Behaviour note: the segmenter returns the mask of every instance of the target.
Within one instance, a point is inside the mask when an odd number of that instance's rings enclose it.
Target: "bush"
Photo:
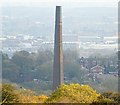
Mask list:
[[[90,87],[91,86],[85,85],[82,86],[78,84],[74,84],[66,85],[64,84],[60,86],[57,90],[53,92],[51,96],[46,100],[46,103],[91,103],[97,101],[97,98],[101,95],[97,93],[95,93],[97,92]]]
[[[105,92],[101,95],[104,97],[112,100],[116,102],[120,103],[120,93],[112,92]]]
[[[44,95],[36,96],[34,91],[33,91],[26,89],[24,90],[19,90],[19,94],[21,94],[19,96],[21,104],[22,103],[43,103],[47,98],[48,97]]]
[[[19,98],[17,93],[15,93],[14,89],[15,91],[15,87],[9,84],[3,84],[2,87],[2,103],[18,103],[19,102]]]

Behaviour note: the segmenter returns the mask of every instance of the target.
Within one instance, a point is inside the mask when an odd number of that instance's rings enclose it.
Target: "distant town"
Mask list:
[[[65,83],[74,83],[87,84],[93,87],[97,90],[102,92],[104,91],[113,90],[117,91],[118,85],[117,87],[118,81],[118,28],[117,30],[118,24],[118,20],[117,14],[118,16],[117,8],[107,7],[84,7],[76,8],[78,7],[72,8],[64,8],[62,19],[63,30],[62,33],[63,52],[64,58],[63,56],[64,68],[64,79]],[[35,92],[41,90],[49,93],[49,90],[51,90],[52,78],[53,67],[54,37],[54,22],[55,24],[54,16],[55,16],[54,12],[54,8],[48,7],[21,7],[3,7],[3,13],[0,19],[2,19],[2,32],[0,36],[0,42],[2,46],[0,46],[0,51],[2,51],[2,57],[3,55],[2,64],[3,78],[5,82],[8,80],[14,83],[20,83],[23,87],[34,89],[33,86],[36,86]]]
[[[0,41],[2,44],[2,52],[6,53],[11,57],[14,52],[24,50],[30,52],[36,52],[40,49],[44,50],[48,49],[52,51],[54,47],[54,38],[52,37],[48,38],[44,37],[40,37],[29,35],[17,34],[19,35],[13,36],[0,36]],[[102,50],[107,49],[105,50],[117,51],[118,47],[118,39],[117,35],[115,36],[107,37],[91,36],[82,36],[76,35],[67,34],[63,35],[63,50],[68,49],[80,51],[84,49]]]

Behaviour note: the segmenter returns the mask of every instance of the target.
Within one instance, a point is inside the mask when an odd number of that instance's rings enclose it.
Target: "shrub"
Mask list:
[[[15,87],[9,84],[3,84],[2,87],[2,103],[18,103],[19,102],[19,98],[17,93],[15,93],[14,89],[15,91]]]
[[[116,102],[120,103],[120,93],[112,92],[105,92],[101,95],[104,97],[112,100]]]
[[[74,84],[66,85],[64,84],[60,86],[57,90],[53,92],[51,96],[46,100],[46,103],[91,103],[97,101],[97,98],[101,95],[97,93],[95,93],[97,92],[90,87],[91,86],[85,85],[82,86],[78,84]]]

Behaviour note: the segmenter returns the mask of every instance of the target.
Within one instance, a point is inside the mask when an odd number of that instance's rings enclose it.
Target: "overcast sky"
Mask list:
[[[86,6],[105,6],[103,7],[107,6],[111,6],[109,7],[113,6],[117,6],[119,0],[0,0],[0,3],[3,5],[30,5],[28,6],[33,5],[43,5],[41,6],[47,5],[51,6],[56,5],[66,5],[64,6],[68,5],[66,6],[70,5],[79,6],[79,5],[83,6],[81,5]]]
[[[57,1],[62,2],[118,2],[120,0],[0,0],[3,2],[59,2]]]

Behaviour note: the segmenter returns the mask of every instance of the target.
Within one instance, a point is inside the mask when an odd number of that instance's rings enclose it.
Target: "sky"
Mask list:
[[[0,0],[0,4],[9,6],[18,5],[26,5],[24,6],[29,5],[29,6],[33,5],[37,5],[46,6],[44,5],[49,6],[58,5],[62,5],[65,6],[63,5],[68,6],[70,5],[73,6],[71,5],[76,6],[80,6],[78,5],[83,6],[105,6],[103,7],[108,6],[112,7],[117,6],[119,0]]]
[[[120,0],[0,0],[3,2],[59,2],[57,1],[64,2],[118,2]]]

